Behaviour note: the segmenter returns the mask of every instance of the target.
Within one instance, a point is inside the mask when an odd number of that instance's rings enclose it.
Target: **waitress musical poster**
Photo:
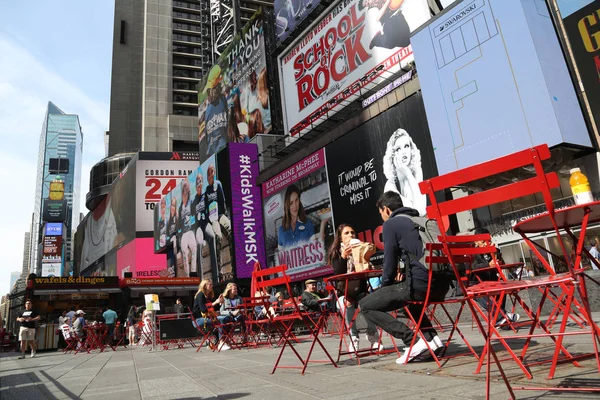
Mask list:
[[[327,261],[326,253],[333,240],[333,221],[325,155],[325,151],[322,149],[287,169],[262,184],[264,220],[265,222],[267,263],[269,267],[286,264],[292,281],[297,281],[329,274],[333,272]]]

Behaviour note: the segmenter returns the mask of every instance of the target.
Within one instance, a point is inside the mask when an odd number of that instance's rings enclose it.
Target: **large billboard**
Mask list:
[[[167,257],[163,254],[154,254],[153,247],[153,238],[138,238],[119,249],[116,255],[116,275],[124,279],[124,273],[131,273],[133,278],[156,278],[175,277],[175,272],[174,268],[167,268]]]
[[[43,213],[42,220],[48,222],[63,222],[67,220],[66,218],[68,206],[66,200],[57,200],[43,199]]]
[[[558,4],[573,55],[581,80],[596,126],[600,129],[600,4],[591,0],[558,0]]]
[[[182,153],[172,153],[173,155],[170,160],[164,160],[160,159],[160,155],[170,155],[171,153],[139,153],[140,158],[136,162],[136,169],[137,173],[136,182],[136,232],[153,232],[153,210],[163,196],[171,191],[181,179],[188,177],[199,165],[197,153],[183,153],[189,155],[182,157]]]
[[[410,44],[410,33],[430,18],[430,13],[426,0],[383,1],[345,0],[339,2],[307,31],[294,47],[279,57],[283,103],[286,117],[286,131],[296,136],[330,117],[347,103],[360,95],[361,90],[373,88],[385,78],[390,78],[413,59]]]
[[[426,214],[427,197],[419,192],[418,183],[437,174],[435,159],[425,115],[421,94],[417,93],[350,132],[326,147],[327,160],[337,160],[328,164],[329,181],[334,218],[337,225],[344,223],[352,225],[361,240],[374,243],[379,250],[383,249],[381,238],[381,229],[382,221],[376,206],[377,199],[386,191],[393,191],[399,193],[405,206],[417,209],[422,216]]]
[[[330,274],[332,269],[327,262],[327,250],[333,240],[333,226],[330,196],[327,173],[327,166],[324,148],[263,183],[262,187],[263,201],[263,211],[265,224],[267,265],[270,267],[283,264],[287,265],[289,274],[294,281]]]
[[[278,42],[283,42],[296,28],[319,4],[321,0],[274,0],[274,6],[276,29],[276,33]]]
[[[129,164],[121,173],[119,178],[113,182],[110,192],[106,196],[83,220],[78,227],[75,237],[75,264],[81,273],[112,250],[128,243],[134,239],[136,235],[135,209],[136,205],[135,187],[136,183],[136,164]]]
[[[444,174],[544,143],[553,146],[565,143],[581,146],[591,146],[589,135],[552,21],[544,0],[474,0],[455,3],[425,26],[413,34],[411,38],[439,172]]]
[[[210,70],[199,83],[198,107],[199,123],[198,121],[200,161],[202,161],[224,148],[227,142],[247,142],[257,134],[270,133],[272,128],[271,115],[271,102],[269,96],[270,83],[268,79],[262,12],[257,12],[246,25],[240,34],[236,35],[232,42]]]
[[[255,184],[259,173],[258,160],[258,147],[253,144],[237,144],[231,143],[229,147],[229,168],[231,176],[231,194],[234,242],[235,242],[236,274],[238,278],[250,278],[256,262],[265,265],[265,259],[264,236],[260,187]]]

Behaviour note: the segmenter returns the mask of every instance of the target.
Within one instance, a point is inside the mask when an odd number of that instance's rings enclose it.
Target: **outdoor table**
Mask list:
[[[100,349],[101,353],[106,346],[103,342],[104,336],[103,334],[106,328],[105,324],[97,324],[93,325],[87,325],[82,328],[86,331],[86,336],[85,341],[82,346],[76,349],[75,354],[84,350],[89,353],[93,350]]]
[[[358,312],[355,312],[350,325],[346,327],[345,315],[341,314],[342,324],[342,332],[340,335],[340,340],[338,350],[338,356],[337,361],[339,362],[341,355],[355,355],[359,364],[360,364],[360,358],[365,356],[389,354],[389,353],[396,352],[396,349],[380,350],[374,350],[370,348],[358,349],[355,348],[354,351],[342,351],[342,346],[346,337],[345,333],[349,333],[352,326],[356,321]],[[328,285],[332,282],[344,282],[344,297],[347,298],[349,282],[365,280],[370,278],[379,277],[383,274],[383,270],[366,270],[364,271],[335,275],[323,279]]]

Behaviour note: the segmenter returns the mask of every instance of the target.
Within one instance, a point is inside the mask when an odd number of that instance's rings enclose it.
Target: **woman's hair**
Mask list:
[[[242,111],[241,103],[240,98],[238,93],[235,93],[232,98],[233,108],[236,124],[239,123],[244,122],[244,117]]]
[[[230,293],[233,289],[233,288],[237,286],[235,283],[231,282],[229,282],[226,286],[225,290],[223,294],[223,295],[225,298],[229,297]]]
[[[260,73],[258,78],[257,87],[258,99],[264,109],[267,109],[269,105],[269,99],[267,71],[265,67]]]
[[[182,203],[183,201],[183,197],[187,195],[187,199],[189,202],[191,195],[190,190],[190,186],[187,178],[183,178],[181,182],[182,186]]]
[[[280,296],[283,297],[284,297],[283,293],[281,292],[277,292],[275,295],[276,298]]]
[[[261,112],[259,109],[255,109],[255,110],[251,112],[248,125],[248,138],[252,138],[258,133],[264,133],[265,129],[263,121]]]
[[[228,114],[228,118],[227,137],[229,142],[239,142],[243,141],[240,133],[236,116],[235,109],[230,107]]]
[[[352,228],[352,226],[348,224],[340,224],[337,228],[334,240],[329,249],[327,255],[328,264],[332,265],[333,259],[341,257],[341,253],[340,249],[342,241],[342,233],[344,228],[348,227]]]
[[[300,199],[300,191],[296,185],[292,184],[286,190],[284,200],[284,213],[282,223],[283,229],[288,231],[291,227],[292,220],[290,210],[290,201],[292,193],[297,193],[299,200],[298,220],[299,220],[303,223],[305,223],[307,219],[304,208]]]
[[[394,150],[394,144],[399,138],[405,136],[409,139],[411,150],[411,155],[408,167],[411,171],[414,177],[417,178],[417,173],[421,174],[421,157],[420,150],[417,148],[409,134],[403,129],[397,129],[392,135],[388,141],[385,154],[384,155],[384,174],[388,180],[394,180],[397,178],[396,173],[397,169],[394,164],[394,157],[398,149]]]
[[[206,286],[212,281],[209,279],[205,279],[200,282],[198,290],[195,296],[196,298],[200,293],[204,293],[204,294],[207,299],[209,298],[213,298],[214,296],[214,292],[212,288],[208,293]]]
[[[172,196],[171,198],[170,207],[174,207],[175,209],[176,211],[177,202],[177,200],[175,196]],[[175,210],[175,215],[177,214],[177,210],[176,212]],[[169,214],[171,214],[170,211]]]

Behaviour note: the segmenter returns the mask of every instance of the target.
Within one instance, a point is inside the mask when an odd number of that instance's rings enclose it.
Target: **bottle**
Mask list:
[[[582,172],[581,174],[580,168],[574,168],[570,170],[571,176],[569,181],[572,191],[575,203],[575,204],[579,205],[593,202],[593,197],[591,191],[589,182],[586,176]]]

